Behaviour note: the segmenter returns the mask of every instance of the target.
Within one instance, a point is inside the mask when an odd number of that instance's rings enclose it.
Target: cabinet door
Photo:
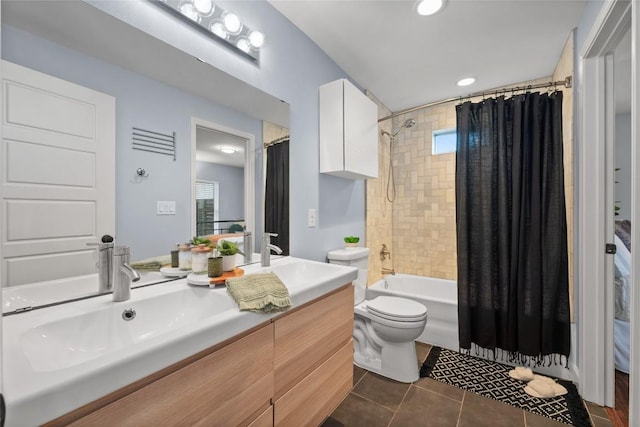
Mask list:
[[[344,88],[344,169],[360,179],[367,178],[377,178],[378,174],[378,124],[377,120],[378,114],[377,106],[353,85],[345,83]]]
[[[271,324],[167,376],[160,379],[137,391],[77,421],[71,425],[94,426],[154,426],[163,425],[208,426],[216,425],[225,426],[246,425],[265,410],[270,404],[273,388],[273,325]]]
[[[353,331],[353,319],[354,315],[353,300],[353,288],[349,285],[341,290],[308,306],[287,315],[275,321],[274,376],[275,388],[274,397],[276,400],[326,360],[351,339]]]
[[[278,427],[289,426],[293,427],[308,426],[318,426],[329,415],[334,411],[350,391],[353,383],[353,343],[351,339],[347,344],[343,345],[334,355],[289,391],[280,399],[275,402],[274,409],[274,425]]]

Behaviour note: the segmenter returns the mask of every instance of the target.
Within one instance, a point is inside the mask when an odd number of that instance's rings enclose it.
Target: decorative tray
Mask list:
[[[187,282],[190,284],[200,286],[209,286],[213,287],[217,285],[224,285],[227,278],[238,277],[244,275],[244,270],[240,268],[235,268],[234,270],[225,272],[219,277],[209,278],[207,274],[196,274],[190,273],[187,277]]]

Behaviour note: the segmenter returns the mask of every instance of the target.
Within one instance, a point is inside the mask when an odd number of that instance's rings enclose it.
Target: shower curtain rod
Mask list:
[[[407,113],[435,106],[451,102],[458,101],[468,98],[472,98],[494,94],[518,91],[535,89],[549,87],[563,86],[566,88],[572,88],[572,76],[568,76],[563,80],[557,81],[524,86],[519,86],[505,87],[482,91],[463,96],[454,97],[421,105],[396,112],[379,119],[378,123],[382,122]]]
[[[275,145],[289,140],[291,136],[287,135],[282,137],[281,137],[269,142],[263,144],[265,149],[273,145]]]

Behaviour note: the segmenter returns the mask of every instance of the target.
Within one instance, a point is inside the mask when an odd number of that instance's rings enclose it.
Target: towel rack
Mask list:
[[[137,150],[172,156],[174,161],[176,160],[176,133],[169,134],[165,134],[135,127],[133,127],[132,136],[132,149]]]

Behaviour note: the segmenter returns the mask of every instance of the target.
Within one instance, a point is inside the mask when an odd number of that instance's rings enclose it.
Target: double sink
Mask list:
[[[213,288],[189,285],[184,278],[133,290],[129,301],[112,302],[110,294],[3,317],[3,392],[7,406],[7,424],[31,425],[46,422],[172,364],[263,323],[281,314],[240,312],[224,286]],[[357,269],[290,257],[284,257],[273,261],[270,267],[251,265],[243,267],[246,274],[274,271],[288,288],[294,307],[304,304],[354,280],[357,276]]]

